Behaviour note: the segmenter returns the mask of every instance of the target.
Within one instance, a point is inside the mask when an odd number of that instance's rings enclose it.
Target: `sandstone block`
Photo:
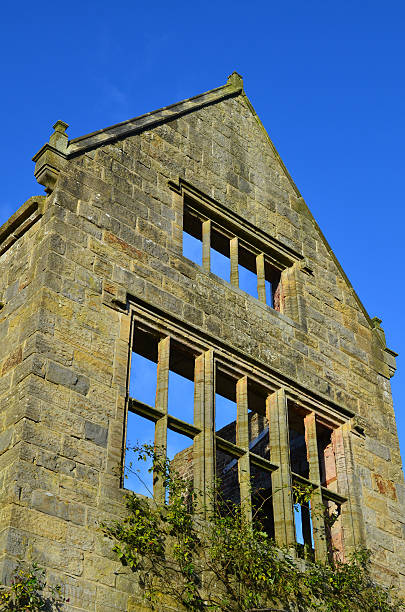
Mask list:
[[[85,421],[85,438],[91,441],[100,446],[105,447],[107,446],[108,432],[108,428],[103,427],[89,421]]]
[[[47,375],[47,379],[51,382],[65,386],[83,395],[87,395],[89,388],[89,381],[87,377],[75,373],[71,370],[55,363],[51,361],[48,366]]]

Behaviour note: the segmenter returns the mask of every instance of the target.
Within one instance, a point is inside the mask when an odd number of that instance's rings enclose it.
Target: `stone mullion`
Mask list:
[[[290,457],[287,400],[284,390],[281,389],[268,396],[266,403],[267,418],[269,423],[270,451],[271,460],[279,465],[278,469],[272,472],[272,488],[275,536],[276,542],[291,549],[295,548],[295,535]]]
[[[240,490],[241,507],[247,520],[251,522],[252,516],[251,491],[250,474],[249,441],[248,416],[248,380],[246,376],[237,381],[236,389],[237,407],[236,438],[236,444],[246,452],[238,461],[238,474]]]
[[[157,383],[155,408],[161,411],[165,415],[156,421],[155,432],[155,446],[156,452],[160,454],[163,459],[166,459],[167,445],[167,431],[168,395],[169,373],[170,347],[170,337],[166,337],[159,342],[158,349]],[[159,503],[163,503],[165,499],[165,490],[163,480],[161,475],[154,473],[154,483],[153,488],[155,501]]]
[[[204,353],[204,468],[205,480],[204,484],[205,488],[205,506],[208,511],[213,510],[214,500],[215,470],[215,442],[214,438],[215,432],[214,403],[215,383],[214,354],[212,348]]]
[[[313,535],[316,561],[325,562],[328,554],[327,548],[324,513],[325,509],[322,498],[321,481],[319,463],[316,424],[316,415],[312,412],[304,418],[306,444],[307,450],[307,458],[309,465],[309,479],[316,487],[313,491],[311,497],[311,514],[313,529]]]
[[[231,268],[230,281],[233,286],[239,287],[239,278],[238,263],[239,239],[236,237],[230,240],[230,256]]]
[[[175,217],[174,221],[172,225],[172,235],[173,243],[177,249],[179,254],[182,254],[183,250],[183,229],[184,207],[184,199],[182,194],[172,191],[172,208],[175,213]]]
[[[284,269],[281,275],[281,286],[282,296],[280,300],[280,311],[301,324],[306,331],[307,325],[307,319],[305,315],[304,283],[303,279],[302,262],[297,262],[291,267]]]
[[[195,360],[194,389],[194,425],[201,429],[201,433],[197,434],[194,439],[193,448],[193,461],[194,489],[197,495],[197,509],[201,512],[203,511],[206,503],[205,496],[205,462],[204,458],[205,454],[204,447],[204,382],[205,378],[204,365],[204,355],[199,355]]]
[[[338,493],[348,499],[341,507],[342,515],[342,522],[344,538],[344,557],[346,557],[360,547],[365,545],[364,527],[363,523],[362,512],[359,497],[361,490],[361,483],[356,479],[355,474],[350,437],[350,424],[346,423],[333,432],[332,439],[335,453],[336,467],[338,486]]]
[[[257,283],[258,294],[258,298],[260,302],[266,303],[265,277],[265,265],[264,254],[260,253],[256,258]]]
[[[360,499],[362,488],[362,484],[359,478],[356,474],[353,458],[353,451],[351,441],[351,428],[350,423],[346,422],[342,427],[342,431],[344,448],[344,452],[349,491],[348,496],[351,502],[351,510],[353,529],[354,545],[354,549],[358,549],[365,546],[363,515]],[[346,504],[343,504],[343,516],[347,517],[344,508]]]
[[[210,261],[211,239],[211,221],[207,220],[202,223],[202,231],[203,253],[203,258],[202,256],[203,264],[203,268],[206,272],[210,272]]]

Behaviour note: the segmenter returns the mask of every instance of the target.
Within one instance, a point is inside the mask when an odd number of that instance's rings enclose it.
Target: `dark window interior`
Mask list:
[[[232,512],[233,505],[240,505],[240,491],[238,473],[238,462],[237,458],[221,450],[216,449],[215,467],[216,477],[218,484],[216,493],[220,511],[226,514]]]
[[[274,538],[274,519],[272,499],[272,493],[271,474],[256,466],[251,461],[250,465],[252,502],[252,513],[253,521],[258,520],[262,525],[265,531],[270,538]]]
[[[292,472],[309,479],[309,466],[307,458],[307,450],[305,438],[304,418],[305,414],[296,404],[289,403],[288,411],[289,427],[290,456],[291,462],[291,468]]]
[[[268,305],[276,310],[280,311],[280,290],[281,286],[280,283],[281,275],[280,271],[267,262],[265,264],[265,278],[266,298],[266,302]]]
[[[327,486],[336,480],[336,467],[334,449],[331,437],[332,434],[332,430],[318,423],[317,424],[318,455],[321,481],[322,486]]]

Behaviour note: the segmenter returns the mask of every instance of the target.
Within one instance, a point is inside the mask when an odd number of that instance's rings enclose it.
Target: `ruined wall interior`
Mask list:
[[[302,537],[320,560],[333,552],[343,558],[361,544],[375,551],[374,571],[382,584],[398,584],[405,592],[405,489],[390,388],[396,355],[386,347],[379,319],[370,320],[288,174],[243,91],[241,79],[234,73],[225,86],[158,112],[68,142],[64,122],[58,122],[48,144],[36,155],[36,175],[48,195],[30,199],[0,230],[0,581],[7,582],[19,559],[35,559],[46,569],[49,582],[64,584],[68,610],[141,610],[139,591],[132,575],[123,570],[97,526],[124,513],[121,475],[129,414],[148,419],[161,445],[173,431],[186,437],[183,466],[206,496],[216,473],[249,514],[258,502],[254,490],[275,491],[266,513],[268,528],[281,544],[294,544],[300,520]],[[325,504],[341,513],[326,545],[312,534],[307,511],[293,512],[293,483],[314,484],[313,506]],[[144,401],[129,379],[135,354],[157,365],[156,401]],[[169,400],[171,372],[194,384],[194,401],[186,414]],[[220,278],[213,269],[215,251],[229,267],[228,278]],[[252,273],[257,280],[256,296],[243,291],[242,278]],[[183,251],[183,237],[202,250],[194,262]],[[224,421],[220,406],[230,405],[228,421]],[[165,491],[155,488],[154,495],[162,500]],[[250,474],[255,484],[250,493]]]

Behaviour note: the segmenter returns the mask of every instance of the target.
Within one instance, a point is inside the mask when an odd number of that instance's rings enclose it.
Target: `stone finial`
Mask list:
[[[373,327],[377,329],[380,329],[381,327],[382,320],[377,317],[373,317],[372,319]]]
[[[64,133],[69,126],[67,123],[61,120],[57,120],[55,124],[53,125],[53,129],[58,132]]]
[[[227,82],[227,84],[230,85],[236,89],[243,89],[243,77],[235,71],[228,77]]]
[[[386,343],[385,334],[383,329],[381,326],[382,320],[377,317],[373,317],[372,320],[373,330],[379,339],[380,342],[384,349],[386,347]]]
[[[65,130],[69,127],[68,124],[60,120],[59,120],[53,126],[54,130],[53,134],[50,136],[49,143],[51,145],[56,149],[64,153],[66,152],[67,148],[68,141],[68,137]]]
[[[395,373],[396,369],[396,358],[398,354],[390,349],[386,345],[386,339],[384,331],[381,326],[382,320],[377,317],[373,317],[371,320],[373,327],[373,334],[377,337],[383,352],[382,363],[381,369],[379,371],[380,373],[390,379]]]
[[[50,137],[49,142],[44,145],[32,159],[36,164],[34,173],[38,182],[44,186],[47,194],[52,193],[58,176],[61,169],[66,162],[66,156],[68,144],[68,138],[66,131],[68,124],[60,120],[53,125],[54,131]]]

